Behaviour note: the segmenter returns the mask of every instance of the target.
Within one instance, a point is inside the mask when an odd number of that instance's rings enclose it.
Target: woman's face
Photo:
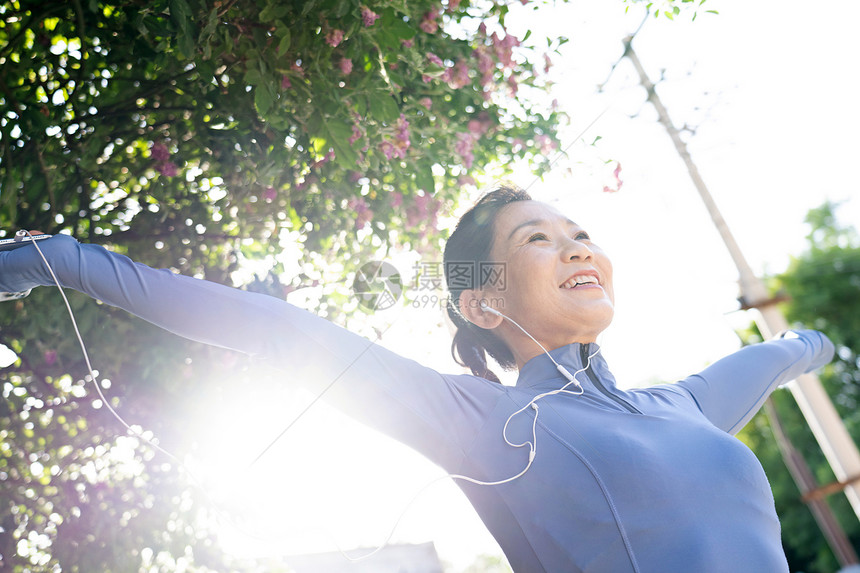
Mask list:
[[[489,305],[516,321],[550,350],[575,342],[592,342],[611,322],[614,312],[614,298],[611,263],[605,253],[592,242],[586,231],[547,204],[535,201],[518,201],[505,206],[496,218],[493,260],[505,264],[506,284],[485,287],[485,297]],[[511,347],[520,364],[541,352],[539,347],[508,321],[502,321],[499,332]]]

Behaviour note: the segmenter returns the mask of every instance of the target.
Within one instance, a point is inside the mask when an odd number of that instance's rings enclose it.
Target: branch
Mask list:
[[[52,181],[41,150],[39,146],[36,142],[32,142],[34,147],[41,171],[45,180],[46,188],[49,198],[51,221],[56,221],[56,201]]]
[[[73,0],[72,4],[74,7],[78,28],[78,35],[81,45],[80,51],[82,55],[80,65],[78,69],[78,85],[83,85],[83,80],[86,74],[87,64],[89,58],[84,57],[87,51],[86,31],[82,6],[81,5],[80,0]]]

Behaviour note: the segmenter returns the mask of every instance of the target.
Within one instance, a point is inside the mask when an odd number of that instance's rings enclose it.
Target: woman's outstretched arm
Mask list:
[[[182,337],[235,350],[260,357],[285,371],[285,379],[303,385],[316,394],[325,392],[325,399],[350,415],[412,446],[438,463],[455,464],[461,450],[457,436],[468,436],[481,422],[485,413],[479,403],[491,408],[501,386],[474,377],[442,375],[293,305],[269,296],[252,293],[142,265],[98,246],[78,243],[74,238],[60,235],[39,244],[63,286],[78,290],[110,305],[119,307]],[[0,291],[14,292],[55,283],[35,248],[28,247],[0,254]]]
[[[746,347],[716,362],[701,372],[674,384],[661,387],[678,390],[683,389],[695,402],[704,415],[716,426],[732,434],[736,433],[753,417],[773,390],[805,373],[810,372],[830,362],[834,354],[833,344],[824,334],[813,330],[790,331],[788,336]]]

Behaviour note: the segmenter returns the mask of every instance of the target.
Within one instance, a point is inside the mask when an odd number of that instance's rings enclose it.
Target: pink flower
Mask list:
[[[168,161],[160,163],[156,166],[156,170],[161,174],[168,177],[176,176],[178,173],[178,168],[173,162]]]
[[[456,134],[455,152],[460,155],[466,168],[470,168],[474,161],[474,155],[472,151],[475,141],[475,139],[472,134],[464,132]]]
[[[513,96],[516,96],[518,91],[518,82],[517,78],[513,75],[508,78],[507,83]]]
[[[448,12],[452,12],[456,11],[460,4],[461,0],[448,0],[448,4],[447,9]]]
[[[424,97],[419,100],[419,104],[423,106],[428,110],[430,110],[432,106],[432,102],[431,98],[428,97]]]
[[[397,208],[401,206],[403,201],[403,197],[401,193],[397,192],[393,192],[391,195],[391,201],[390,203],[392,208]]]
[[[549,73],[550,70],[553,64],[552,60],[548,54],[544,54],[544,73]]]
[[[405,40],[401,40],[401,46],[406,49],[411,48],[414,46],[414,41],[411,39],[403,39]]]
[[[353,124],[351,136],[348,139],[350,146],[363,137],[364,137],[365,133],[360,127],[357,123]]]
[[[337,47],[343,40],[344,36],[344,32],[339,29],[334,29],[326,34],[325,42],[332,47]]]
[[[352,71],[353,67],[353,63],[351,59],[347,58],[343,58],[339,61],[339,65],[341,72],[345,75],[349,75]]]
[[[367,204],[364,199],[359,197],[360,198],[351,198],[348,202],[348,207],[354,211],[356,216],[355,227],[356,229],[360,229],[372,220],[374,214]]]
[[[365,27],[371,27],[380,16],[372,11],[368,8],[362,5],[361,10],[361,14],[363,22]]]
[[[495,66],[493,61],[486,47],[480,46],[473,51],[473,54],[478,61],[477,68],[480,73],[485,74],[492,71]]]
[[[282,77],[281,84],[281,89],[286,90],[286,89],[290,89],[292,87],[290,79],[285,75]]]
[[[436,65],[442,67],[444,66],[443,62],[440,57],[434,54],[435,53],[428,52],[426,55],[427,60],[431,63]]]
[[[396,124],[395,128],[394,139],[386,139],[381,142],[379,146],[380,151],[385,155],[388,160],[395,158],[405,158],[411,145],[409,131],[409,123],[404,114],[401,114]]]
[[[169,151],[167,147],[164,143],[154,143],[150,151],[153,160],[159,162],[163,162],[168,160],[170,156]]]
[[[399,142],[404,142],[406,147],[410,146],[409,145],[409,123],[404,114],[401,114],[397,122],[397,130],[396,137]]]
[[[489,122],[473,119],[468,122],[467,126],[470,133],[476,138],[478,138],[484,134],[489,130]]]
[[[57,352],[54,350],[46,350],[43,355],[43,360],[47,366],[51,366],[56,363],[57,357]]]
[[[449,82],[452,88],[459,89],[470,84],[471,80],[469,74],[469,69],[464,59],[460,59],[454,67],[453,69],[452,76]]]
[[[431,190],[424,190],[424,192],[415,196],[413,205],[407,209],[407,224],[411,227],[416,227],[423,224],[431,227],[436,225],[437,216],[440,203],[430,195]]]
[[[422,20],[419,24],[419,28],[423,31],[429,34],[435,33],[438,29],[437,19],[439,15],[439,9],[435,7],[424,14]]]
[[[387,140],[383,140],[379,146],[380,151],[385,155],[386,159],[391,160],[394,155],[395,155],[396,151],[394,146],[391,142]]]
[[[622,168],[620,162],[618,162],[613,174],[616,184],[616,191],[619,191],[623,185],[623,181],[620,177],[621,172]]]
[[[512,58],[513,48],[520,45],[519,40],[511,34],[506,34],[505,39],[500,39],[495,31],[491,37],[491,38],[496,56],[505,68],[514,68],[514,62]]]
[[[270,203],[277,197],[277,193],[273,186],[268,186],[264,191],[261,196],[266,203]]]

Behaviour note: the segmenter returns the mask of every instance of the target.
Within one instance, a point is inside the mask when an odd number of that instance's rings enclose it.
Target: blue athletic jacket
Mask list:
[[[633,572],[760,573],[788,571],[769,484],[756,457],[733,435],[749,420],[774,388],[831,360],[833,345],[818,331],[802,331],[796,336],[747,347],[678,383],[621,391],[599,353],[578,377],[585,391],[580,396],[556,395],[540,401],[534,463],[522,477],[504,485],[486,486],[457,481],[518,572]],[[285,379],[303,384],[317,394],[339,377],[324,398],[355,418],[411,446],[448,471],[488,482],[519,474],[528,462],[528,448],[512,448],[501,436],[506,420],[535,396],[561,387],[567,382],[546,355],[536,356],[523,367],[515,386],[504,386],[475,376],[443,374],[387,350],[285,301],[147,267],[97,246],[80,244],[70,237],[59,236],[40,243],[62,284],[128,311],[181,336],[261,357],[285,370]],[[0,291],[19,291],[54,283],[33,247],[0,254]],[[574,373],[598,347],[574,344],[550,351],[554,358]],[[507,435],[513,443],[532,439],[534,412],[530,409],[512,420]]]

